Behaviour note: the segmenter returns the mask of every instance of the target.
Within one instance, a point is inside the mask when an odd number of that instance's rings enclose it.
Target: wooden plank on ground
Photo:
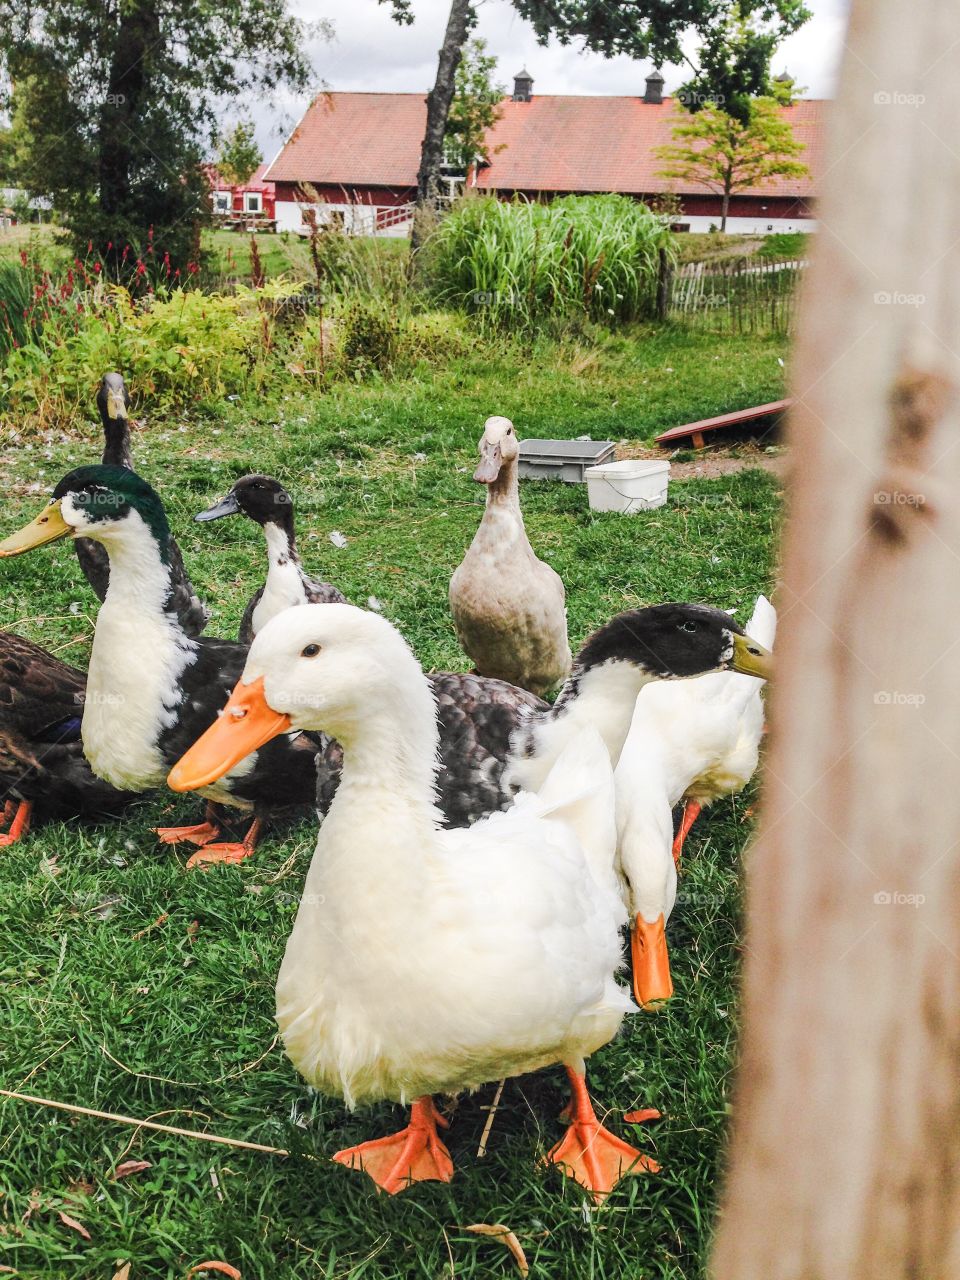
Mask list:
[[[656,436],[655,441],[661,445],[684,439],[690,438],[695,448],[702,448],[704,444],[704,435],[716,430],[735,426],[777,416],[785,412],[791,406],[792,400],[788,398],[758,406],[740,410],[672,428]]]

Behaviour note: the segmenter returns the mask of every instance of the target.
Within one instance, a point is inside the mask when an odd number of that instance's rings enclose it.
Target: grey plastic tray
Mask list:
[[[585,479],[584,472],[586,468],[609,460],[613,457],[615,446],[611,441],[576,440],[531,439],[521,441],[518,473],[521,478],[534,479],[554,479],[569,483],[583,483]]]

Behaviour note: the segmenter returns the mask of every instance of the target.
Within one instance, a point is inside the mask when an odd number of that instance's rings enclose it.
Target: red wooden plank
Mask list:
[[[655,437],[656,443],[664,443],[693,436],[696,447],[702,447],[702,437],[704,433],[780,414],[790,407],[792,400],[788,398],[759,406],[745,409],[669,429]]]

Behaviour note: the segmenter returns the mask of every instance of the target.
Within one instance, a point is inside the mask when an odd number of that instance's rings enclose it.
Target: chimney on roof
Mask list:
[[[533,79],[529,72],[524,69],[514,77],[514,87],[512,99],[519,102],[530,102],[532,95]]]
[[[664,79],[658,70],[655,70],[646,77],[646,88],[643,100],[649,104],[661,104],[663,100],[663,91]]]

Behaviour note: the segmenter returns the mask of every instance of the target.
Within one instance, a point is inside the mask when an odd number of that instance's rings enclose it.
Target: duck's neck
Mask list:
[[[262,525],[267,545],[268,569],[265,584],[252,618],[254,635],[272,618],[284,609],[306,603],[308,598],[305,580],[295,546],[292,519],[286,524],[272,521]]]
[[[122,608],[131,613],[145,613],[157,616],[168,615],[179,629],[175,614],[171,607],[173,588],[169,556],[169,533],[155,533],[135,510],[123,521],[123,526],[102,539],[108,555],[110,567],[109,587],[104,603],[114,609]]]
[[[396,672],[397,678],[388,699],[376,706],[366,706],[354,718],[338,722],[333,731],[343,750],[342,778],[321,833],[345,823],[358,832],[371,815],[376,815],[378,825],[389,831],[392,824],[432,832],[441,820],[435,801],[435,781],[439,742],[435,700],[428,682],[411,656],[411,670]],[[377,856],[377,847],[367,850],[367,856]]]
[[[512,459],[502,464],[496,479],[488,484],[487,491],[486,505],[487,509],[505,507],[514,508],[519,512],[520,506],[519,501],[518,464],[516,459]]]
[[[609,661],[583,671],[575,670],[565,683],[553,707],[535,720],[524,742],[518,744],[522,756],[511,767],[511,781],[526,790],[538,790],[561,752],[588,727],[599,732],[610,754],[611,764],[616,767],[629,731],[637,698],[641,689],[654,677],[632,662]]]
[[[106,465],[119,466],[133,471],[132,455],[130,449],[129,426],[127,421],[123,419],[112,419],[103,415],[102,420],[105,441],[105,445],[102,456],[102,463]]]
[[[163,732],[175,722],[183,696],[182,676],[195,659],[198,645],[185,634],[172,603],[171,575],[165,552],[169,535],[155,532],[136,512],[130,512],[119,529],[102,538],[110,560],[109,586],[98,616],[90,661],[82,725],[84,752],[95,773],[122,789],[140,790],[162,784],[168,765],[159,746]]]
[[[269,571],[275,568],[283,568],[290,564],[300,565],[300,560],[296,546],[295,530],[292,513],[267,522],[262,526],[267,546]]]
[[[601,735],[610,752],[613,765],[617,762],[627,736],[640,690],[653,678],[647,671],[631,662],[610,660],[582,672],[574,672],[565,683],[548,716],[568,742],[586,724],[592,725]]]

